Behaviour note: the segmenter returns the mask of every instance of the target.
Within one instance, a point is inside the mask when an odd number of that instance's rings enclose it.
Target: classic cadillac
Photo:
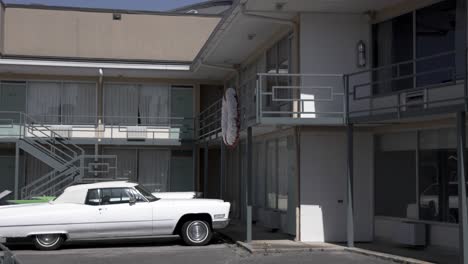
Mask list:
[[[195,245],[199,246],[208,244],[212,236],[212,230],[226,227],[229,222],[230,203],[213,199],[193,199],[193,195],[174,195],[174,199],[167,195],[161,195],[168,198],[157,198],[152,194],[136,183],[124,182],[103,182],[99,183],[77,185],[69,187],[59,196],[54,200],[47,203],[4,206],[0,206],[0,237],[7,238],[31,238],[38,249],[43,250],[53,250],[58,248],[66,241],[102,239],[112,239],[137,238],[180,235],[187,245]]]

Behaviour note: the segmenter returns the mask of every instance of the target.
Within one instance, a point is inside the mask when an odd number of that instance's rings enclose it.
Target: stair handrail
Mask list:
[[[79,167],[73,166],[69,166],[72,165],[80,159],[82,158],[78,156],[79,157],[76,157],[72,160],[69,161],[63,165],[64,169],[60,171],[56,170],[55,169],[44,175],[40,177],[29,183],[21,188],[21,192],[22,194],[26,193],[28,189],[29,189],[35,185],[42,182],[43,180],[47,180],[49,178],[54,174],[58,172],[60,174],[74,167],[74,169],[80,169]]]
[[[39,141],[42,142],[41,140],[23,138],[23,140],[27,143],[36,147],[41,151],[45,152],[51,156],[53,156],[53,158],[59,162],[64,163],[68,161],[61,156],[56,154],[56,152],[60,152],[61,153],[70,159],[73,159],[77,156],[74,155],[72,156],[68,154],[59,148],[56,147],[52,144],[47,142],[39,143],[35,141]],[[53,151],[43,146],[42,144],[48,144],[49,146],[55,150]]]
[[[75,167],[76,168],[71,168],[60,173],[54,176],[47,182],[35,187],[35,188],[30,190],[26,197],[39,196],[48,194],[49,195],[56,195],[59,193],[51,193],[50,191],[55,189],[58,186],[68,181],[74,182],[75,181],[75,177],[65,177],[76,173],[78,173],[79,176],[79,168]],[[59,180],[58,183],[54,181]],[[52,182],[54,184],[49,184]],[[65,188],[69,186],[68,184]],[[44,189],[41,191],[39,190]]]
[[[54,142],[54,144],[58,144],[69,150],[73,153],[75,153],[75,156],[84,155],[84,149],[73,143],[73,142],[66,138],[62,137],[62,136],[51,129],[50,129],[44,124],[40,122],[39,122],[27,114],[23,112],[20,113],[23,117],[23,125],[28,128],[31,129],[31,128],[41,133],[47,138],[51,138]],[[33,125],[38,125],[42,128],[50,133],[50,135],[46,134],[43,130],[36,127]],[[74,148],[78,150],[79,154],[75,151],[68,147],[70,145],[74,147]],[[38,138],[42,139],[44,138],[38,137],[39,136],[32,134],[36,137],[33,138]],[[26,137],[25,132],[23,136],[24,137]],[[61,140],[57,140],[58,137]],[[66,142],[67,144],[63,143]]]
[[[78,172],[79,174],[79,168],[75,167],[73,167],[54,175],[52,174],[50,179],[46,182],[38,186],[35,186],[35,188],[31,189],[27,192],[23,194],[23,198],[31,198],[34,196],[39,196],[47,194],[52,195],[56,195],[57,193],[47,193],[54,189],[59,185],[71,180],[73,182],[75,181],[75,177],[63,177],[65,176],[77,173]],[[51,185],[49,184],[52,182],[57,181],[55,180],[60,179],[60,181],[56,182]],[[68,184],[65,188],[69,186]],[[39,190],[44,189],[41,191]]]

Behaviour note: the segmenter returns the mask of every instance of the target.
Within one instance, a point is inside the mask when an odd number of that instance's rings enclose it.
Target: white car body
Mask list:
[[[230,203],[213,199],[173,199],[165,198],[151,202],[121,203],[117,204],[93,205],[86,204],[88,190],[115,188],[134,188],[139,184],[124,182],[106,182],[101,183],[77,185],[67,188],[64,193],[51,202],[42,204],[12,205],[0,207],[0,237],[8,238],[27,237],[46,234],[64,234],[68,240],[117,238],[130,237],[149,237],[173,235],[179,220],[187,215],[202,214],[210,218],[213,229],[226,227],[229,222]]]
[[[156,193],[152,193],[156,198],[163,199],[192,199],[197,198],[197,193],[195,192],[154,192]]]

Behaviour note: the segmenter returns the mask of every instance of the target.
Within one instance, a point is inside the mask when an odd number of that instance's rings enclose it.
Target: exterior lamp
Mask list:
[[[360,40],[357,45],[357,66],[360,68],[366,67],[367,63],[366,45],[365,45],[364,41]]]

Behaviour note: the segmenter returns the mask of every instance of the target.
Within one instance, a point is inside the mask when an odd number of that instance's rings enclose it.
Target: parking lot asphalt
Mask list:
[[[270,263],[274,264],[295,263],[342,263],[346,264],[369,263],[384,264],[393,263],[372,257],[343,251],[333,252],[317,252],[289,254],[285,253],[265,254],[251,254],[233,244],[216,237],[213,244],[203,247],[185,247],[179,238],[171,238],[169,239],[160,239],[133,241],[107,241],[87,243],[78,243],[66,245],[61,249],[56,251],[38,251],[30,244],[8,245],[22,264],[60,264],[64,263],[71,264],[127,264],[132,263],[145,264],[154,263],[187,264],[198,263],[231,264]]]

